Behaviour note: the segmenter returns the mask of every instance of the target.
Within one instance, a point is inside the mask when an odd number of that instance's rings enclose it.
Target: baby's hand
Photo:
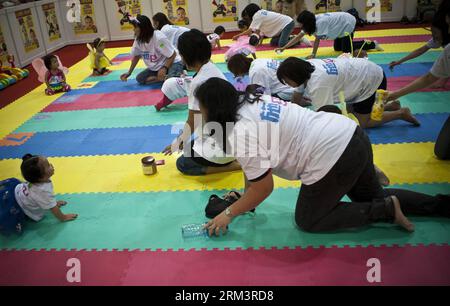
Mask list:
[[[62,221],[67,222],[72,221],[76,219],[79,216],[76,214],[67,214],[64,216],[64,220]]]

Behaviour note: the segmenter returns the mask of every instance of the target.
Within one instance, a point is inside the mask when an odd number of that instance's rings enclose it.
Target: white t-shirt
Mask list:
[[[203,66],[192,80],[189,88],[188,97],[188,101],[189,109],[195,111],[200,111],[199,101],[195,96],[195,91],[205,82],[209,79],[214,77],[224,79],[222,80],[227,80],[223,73],[211,62],[209,62]],[[234,158],[226,157],[223,153],[220,148],[214,146],[214,141],[208,137],[203,135],[202,131],[196,131],[196,133],[199,137],[195,138],[193,149],[197,153],[205,159],[211,162],[218,164],[226,164],[235,160]]]
[[[277,73],[280,64],[277,60],[269,59],[257,59],[252,62],[249,73],[250,84],[256,84],[265,87],[265,94],[269,95],[273,95],[277,94],[281,92],[293,92],[293,89],[288,86],[283,84],[278,80]]]
[[[233,153],[249,180],[254,180],[259,178],[271,169],[275,175],[288,180],[301,180],[306,185],[312,185],[324,177],[336,163],[347,147],[356,130],[357,124],[345,116],[323,112],[317,113],[288,102],[269,96],[263,96],[263,100],[258,103],[245,103],[238,112],[240,118],[233,129],[233,133],[228,137],[233,149]]]
[[[275,37],[279,35],[287,25],[291,23],[293,20],[291,17],[274,12],[263,10],[259,10],[254,16],[251,24],[250,29],[254,31],[258,30],[266,37]]]
[[[15,197],[19,205],[23,210],[26,215],[33,220],[38,222],[44,217],[45,211],[54,208],[57,204],[54,194],[52,182],[47,183],[31,184],[26,182],[16,186],[15,191]]]
[[[436,77],[442,78],[446,78],[450,77],[450,44],[448,44],[440,56],[434,64],[430,72]]]
[[[211,62],[206,63],[208,64],[203,65],[196,75],[194,77],[191,82],[189,89],[188,96],[188,106],[190,110],[196,111],[200,110],[199,102],[194,95],[197,88],[199,87],[210,78],[219,78],[227,80],[225,76],[215,64]]]
[[[155,71],[159,71],[164,65],[167,59],[172,56],[174,52],[176,52],[175,48],[165,35],[160,31],[154,31],[154,34],[152,38],[149,43],[140,44],[135,40],[132,47],[131,54],[133,56],[140,56],[144,61],[149,70]],[[177,54],[174,63],[180,62],[181,59],[177,52]]]
[[[167,24],[161,28],[161,31],[167,38],[172,44],[175,48],[178,48],[178,41],[180,36],[184,33],[191,30],[189,28],[177,26],[175,25],[169,25]]]
[[[328,13],[316,15],[316,32],[314,35],[318,38],[324,40],[333,40],[344,37],[347,33],[351,34],[355,30],[356,22],[356,18],[350,14],[345,12],[332,12]]]
[[[441,44],[437,42],[433,39],[431,39],[426,43],[428,44],[426,44],[428,48],[433,49],[437,49],[441,47]]]
[[[218,34],[214,33],[207,35],[207,38],[213,48],[216,47],[217,43],[220,39],[220,36]]]
[[[343,90],[347,104],[354,104],[365,100],[374,94],[381,84],[383,80],[383,69],[374,63],[366,59],[354,58],[338,58],[336,59],[314,59],[308,61],[316,68],[307,83],[305,89],[304,96],[310,99],[315,110],[319,109],[323,106],[341,102],[339,101],[339,93]]]

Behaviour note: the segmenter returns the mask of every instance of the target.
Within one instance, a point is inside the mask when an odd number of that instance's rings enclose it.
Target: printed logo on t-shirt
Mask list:
[[[270,69],[274,70],[278,70],[279,66],[279,62],[275,60],[270,60],[272,61],[267,62],[267,67]]]
[[[165,47],[164,43],[161,43],[159,47],[160,47],[160,49],[164,48]]]
[[[264,10],[262,10],[261,13],[261,15],[266,16],[268,15],[268,11]]]
[[[336,65],[335,64],[334,60],[328,59],[324,59],[325,64],[323,66],[325,69],[328,75],[338,75],[338,70]]]
[[[286,106],[288,102],[282,100],[275,97],[272,97],[272,102],[266,103],[268,102],[261,103],[261,111],[260,116],[261,120],[275,123],[279,123],[280,119],[281,109],[282,106]]]
[[[157,56],[155,55],[150,55],[150,53],[148,52],[144,52],[142,55],[142,56],[144,60],[148,60],[152,62],[156,62],[157,60]]]

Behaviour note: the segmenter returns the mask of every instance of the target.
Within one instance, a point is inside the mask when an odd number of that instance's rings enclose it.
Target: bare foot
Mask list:
[[[413,116],[410,109],[408,108],[403,108],[402,110],[401,108],[402,114],[402,120],[412,123],[413,125],[417,127],[421,125],[419,121]]]
[[[401,104],[399,100],[395,100],[395,101],[390,102],[385,105],[385,111],[396,111],[401,109]]]
[[[384,187],[386,187],[390,185],[390,181],[389,179],[384,172],[375,165],[374,165],[377,177],[380,184]]]
[[[415,228],[414,224],[410,222],[408,218],[404,215],[401,209],[400,203],[397,197],[393,196],[392,197],[393,203],[395,211],[395,224],[396,224],[402,227],[406,230],[411,233],[415,231]]]

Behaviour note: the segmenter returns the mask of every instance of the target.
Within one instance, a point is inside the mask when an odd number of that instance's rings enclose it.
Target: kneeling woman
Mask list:
[[[231,151],[241,165],[245,174],[246,184],[245,194],[225,211],[207,224],[210,234],[224,232],[234,217],[258,207],[272,192],[274,187],[273,174],[288,180],[303,180],[298,199],[295,216],[296,222],[301,229],[312,232],[333,231],[359,227],[378,222],[394,222],[412,233],[414,226],[403,213],[426,215],[438,214],[450,217],[449,196],[438,196],[434,197],[404,190],[389,189],[383,190],[375,173],[371,143],[364,131],[353,121],[343,116],[323,112],[317,113],[290,103],[268,96],[261,96],[256,93],[241,95],[227,81],[217,78],[211,78],[198,88],[196,95],[200,103],[200,110],[206,122],[214,122],[230,133],[225,133],[226,142],[221,138],[224,133],[217,133],[216,144],[221,144],[224,151]],[[346,194],[353,202],[347,203],[341,201]],[[230,123],[234,123],[234,127],[230,132]]]
[[[299,88],[298,91],[304,91],[302,100],[309,100],[315,110],[319,110],[323,106],[339,103],[339,93],[344,92],[349,112],[353,113],[357,118],[363,128],[373,128],[395,120],[404,120],[416,126],[420,126],[420,122],[411,114],[410,108],[401,108],[400,103],[397,101],[387,104],[381,121],[376,121],[371,119],[371,115],[376,96],[376,90],[381,89],[386,90],[387,86],[387,80],[382,68],[374,63],[365,59],[353,58],[321,59],[316,59],[305,61],[294,57],[290,57],[283,62],[279,67],[277,71],[277,75],[280,82],[295,88]]]
[[[148,85],[157,82],[162,82],[169,78],[181,76],[183,69],[183,65],[181,59],[173,45],[163,33],[154,29],[150,20],[147,16],[139,15],[130,21],[134,27],[135,37],[131,52],[132,58],[131,65],[128,72],[121,75],[120,79],[125,82],[130,77],[141,58],[142,58],[147,68],[136,76],[137,82],[142,85]]]

